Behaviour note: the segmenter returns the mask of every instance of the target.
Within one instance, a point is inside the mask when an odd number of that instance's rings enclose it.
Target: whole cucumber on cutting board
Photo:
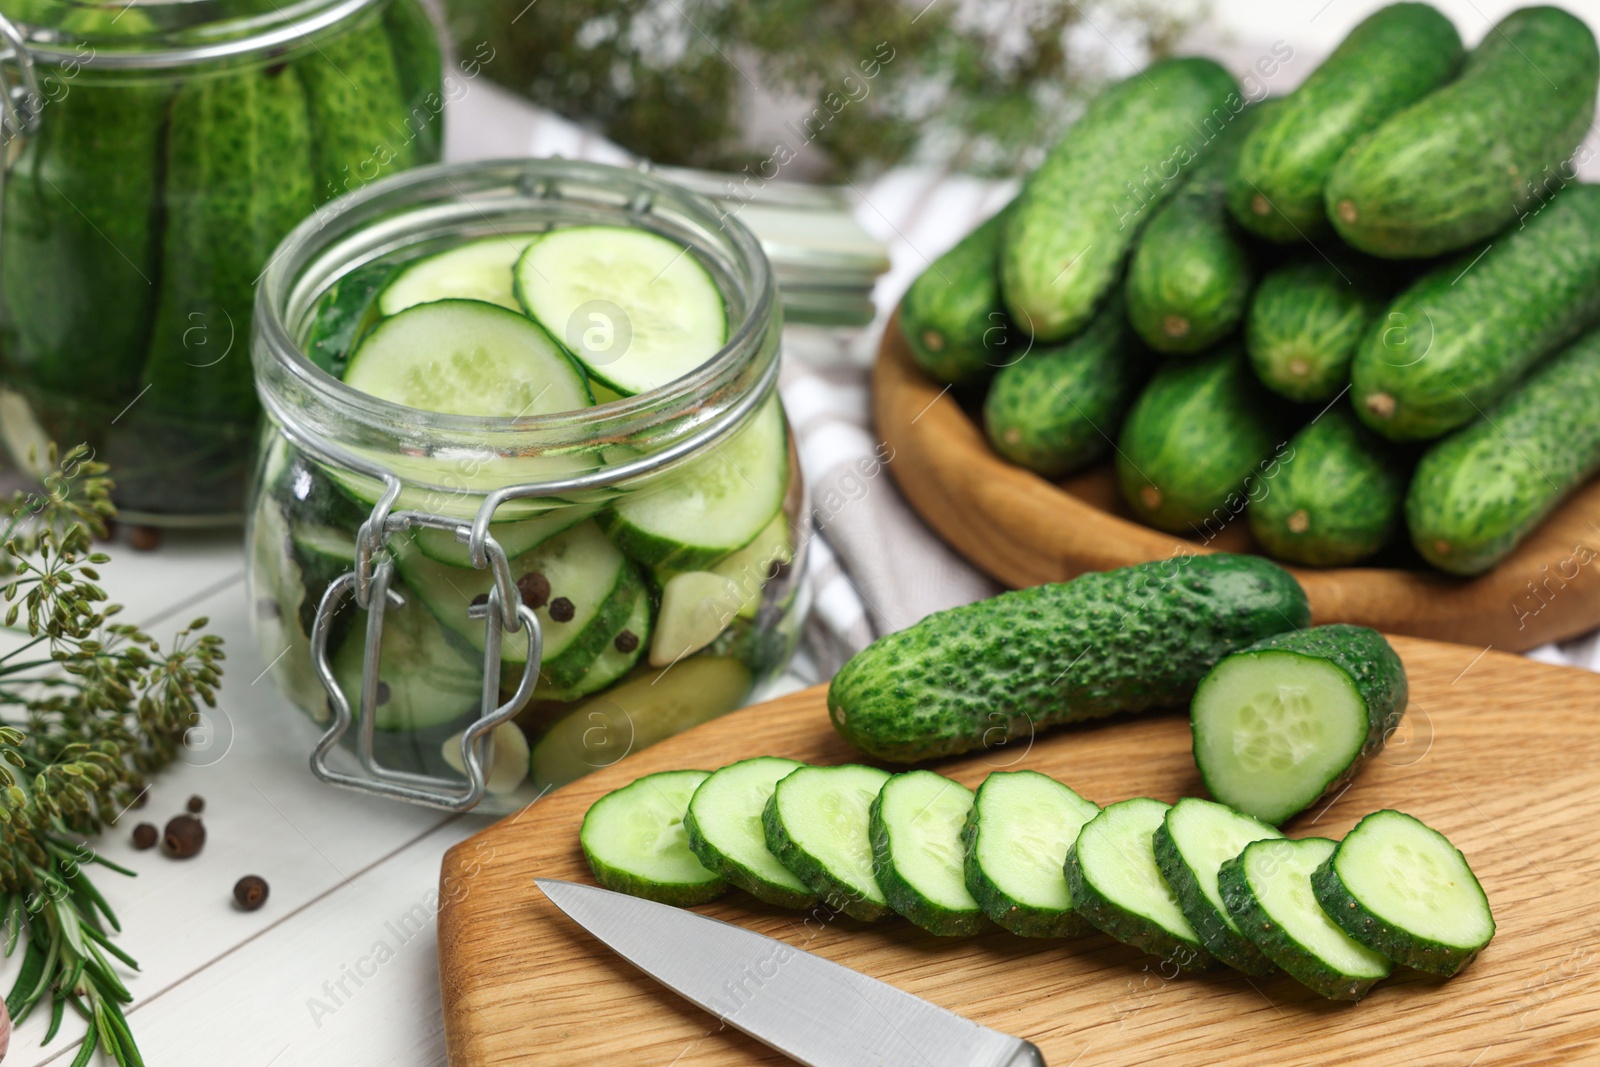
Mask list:
[[[1397,114],[1354,143],[1333,168],[1325,189],[1325,207],[1334,227],[1347,243],[1367,253],[1397,258],[1427,257],[1464,248],[1512,225],[1573,175],[1568,160],[1584,138],[1594,114],[1600,62],[1594,35],[1582,20],[1554,6],[1537,6],[1514,11],[1490,29],[1455,80]]]
[[[1405,464],[1395,453],[1395,447],[1364,427],[1350,409],[1335,405],[1294,435],[1275,477],[1247,511],[1251,531],[1269,554],[1284,561],[1314,566],[1345,566],[1364,560],[1386,546],[1399,523],[1407,482]]]
[[[1330,230],[1324,206],[1324,187],[1336,163],[1356,139],[1402,109],[1414,104],[1454,75],[1465,57],[1462,42],[1451,20],[1425,3],[1396,3],[1380,9],[1355,27],[1336,50],[1249,135],[1229,182],[1228,203],[1235,218],[1253,234],[1282,244],[1318,238]]]
[[[931,615],[908,629],[882,637],[847,662],[829,687],[828,704],[834,727],[846,741],[873,757],[894,762],[913,762],[1002,744],[1055,725],[1184,702],[1213,663],[1269,635],[1309,625],[1310,613],[1303,589],[1285,570],[1260,557],[1218,554],[1181,557],[1081,576],[1071,581],[1005,593],[995,598]]]
[[[1453,574],[1481,574],[1506,557],[1547,515],[1600,468],[1600,330],[1588,334],[1527,377],[1483,416],[1432,446],[1419,463],[1405,502],[1407,521],[1415,547],[1430,563]]]
[[[915,361],[927,373],[944,384],[962,385],[978,383],[1009,362],[1009,330],[1000,292],[997,265],[1002,232],[1012,210],[1009,204],[940,256],[910,285],[900,307],[900,327]]]
[[[1529,218],[1524,225],[1496,238],[1483,252],[1464,256],[1425,275],[1397,298],[1370,328],[1351,365],[1352,402],[1365,423],[1393,441],[1436,438],[1464,424],[1494,404],[1531,367],[1600,318],[1600,185],[1572,184]]]
[[[1103,90],[1028,181],[1003,234],[1000,265],[1003,298],[1019,331],[1040,341],[1063,340],[1083,327],[1120,278],[1127,254],[1153,210],[1174,193],[1212,140],[1245,107],[1233,77],[1212,60],[1189,57],[1164,60]]]
[[[1369,327],[1386,302],[1379,288],[1353,265],[1341,266],[1317,256],[1290,263],[1265,275],[1253,294],[1244,332],[1246,349],[1257,378],[1270,390],[1292,401],[1305,403],[1330,401],[1348,386],[1350,364]]]
[[[1242,511],[1258,484],[1276,474],[1274,452],[1286,447],[1288,426],[1280,411],[1286,406],[1265,391],[1255,379],[1241,350],[1231,345],[1203,357],[1173,360],[1158,372],[1135,403],[1124,424],[1118,444],[1117,475],[1124,498],[1140,520],[1168,532],[1213,534]]]

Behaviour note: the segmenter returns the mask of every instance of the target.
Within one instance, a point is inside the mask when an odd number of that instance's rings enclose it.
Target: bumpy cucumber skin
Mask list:
[[[1247,108],[1222,130],[1195,168],[1188,182],[1150,217],[1132,256],[1125,285],[1128,318],[1141,338],[1155,350],[1166,353],[1195,353],[1205,350],[1232,333],[1244,315],[1254,280],[1252,257],[1225,205],[1226,185],[1245,139],[1263,112],[1277,109],[1276,101]]]
[[[977,384],[1009,362],[1009,331],[1000,293],[997,265],[1001,236],[1012,208],[1008,205],[935,260],[910,286],[900,306],[900,327],[915,361],[926,373],[944,384],[961,385]]]
[[[1149,376],[1152,360],[1128,323],[1121,298],[1110,298],[1083,332],[1061,345],[1035,346],[994,375],[983,408],[985,430],[993,449],[1005,459],[1047,478],[1059,478],[1089,466],[1109,453],[1126,413]]]
[[[1582,20],[1558,8],[1545,6],[1517,9],[1490,30],[1456,79],[1358,139],[1334,166],[1325,187],[1325,208],[1337,232],[1349,245],[1368,253],[1398,258],[1425,257],[1461,249],[1506,228],[1572,174],[1566,161],[1583,139],[1593,117],[1600,61],[1594,36]]]
[[[1356,26],[1328,58],[1249,137],[1229,184],[1228,205],[1239,223],[1258,236],[1283,244],[1317,238],[1330,230],[1324,205],[1324,187],[1331,171],[1353,141],[1399,111],[1415,103],[1454,75],[1466,57],[1461,40],[1451,21],[1427,3],[1398,3],[1382,8]]]
[[[768,848],[784,867],[810,888],[825,905],[852,918],[873,923],[896,913],[886,900],[882,904],[863,897],[852,887],[834,877],[822,863],[801,848],[787,833],[777,810],[777,792],[764,808],[762,816],[764,835]]]
[[[1328,410],[1294,436],[1276,475],[1247,511],[1252,532],[1268,553],[1279,559],[1311,566],[1342,566],[1359,562],[1386,546],[1399,524],[1406,487],[1406,469],[1392,446],[1364,427],[1351,410],[1341,406]]]
[[[442,155],[443,123],[443,59],[440,32],[424,4],[417,0],[391,0],[382,15],[385,31],[392,47],[396,71],[406,112],[405,125],[414,138],[416,163],[436,162]]]
[[[1232,77],[1219,65],[1207,59],[1179,58],[1160,61],[1101,92],[1029,180],[1006,227],[1000,255],[1001,286],[1007,308],[1021,333],[1041,341],[1062,340],[1081,329],[1120,277],[1127,254],[1153,209],[1175,192],[1188,168],[1203,154],[1207,143],[1245,106]]]
[[[1270,473],[1273,450],[1286,445],[1288,435],[1281,402],[1266,392],[1254,378],[1243,353],[1231,345],[1213,354],[1169,361],[1150,382],[1127,415],[1117,447],[1117,474],[1123,497],[1140,521],[1171,533],[1213,533],[1244,509],[1255,475]]]
[[[1004,593],[990,600],[937,613],[909,628],[880,638],[846,663],[829,686],[828,707],[835,728],[846,741],[867,754],[890,762],[909,763],[1006,743],[1050,726],[1184,702],[1211,666],[1227,654],[1276,632],[1309,625],[1311,613],[1303,590],[1288,572],[1260,557],[1216,555],[1182,557],[1081,576],[1069,582]]]
[[[1318,258],[1297,262],[1265,275],[1255,291],[1245,323],[1245,346],[1258,379],[1270,390],[1295,402],[1329,402],[1348,385],[1350,364],[1363,337],[1386,301],[1358,275],[1352,285],[1335,265]]]
[[[1181,855],[1165,823],[1153,835],[1153,847],[1158,868],[1183,906],[1184,914],[1197,933],[1204,948],[1222,962],[1246,975],[1264,977],[1271,975],[1277,968],[1253,943],[1236,932],[1217,914]]]
[[[1427,973],[1449,978],[1465,969],[1489,942],[1470,948],[1443,944],[1393,926],[1366,908],[1345,887],[1334,866],[1338,856],[1337,850],[1312,875],[1313,890],[1321,907],[1353,940],[1397,963]],[[1388,809],[1365,816],[1361,823],[1389,814],[1403,814]],[[1469,874],[1483,899],[1487,910],[1487,898],[1475,876]],[[1494,932],[1492,916],[1490,940]],[[1352,834],[1361,828],[1359,822]]]
[[[881,812],[882,793],[871,804],[869,830],[873,853],[874,873],[880,888],[894,911],[915,925],[937,936],[966,936],[980,933],[989,926],[989,921],[981,906],[971,911],[957,911],[931,901],[901,875],[894,861],[892,833]],[[966,788],[952,783],[957,788]]]
[[[724,879],[717,877],[698,885],[663,885],[600,861],[584,843],[583,828],[580,828],[580,843],[586,859],[599,885],[603,888],[666,904],[684,907],[706,903],[723,895],[729,887]],[[709,776],[710,771],[674,771],[667,774],[697,773]],[[583,823],[588,823],[588,812]],[[603,797],[596,804],[607,799]]]
[[[1510,554],[1551,511],[1600,469],[1600,420],[1594,417],[1600,402],[1600,333],[1590,333],[1521,382],[1487,414],[1433,445],[1420,461],[1406,499],[1407,524],[1418,551],[1433,565],[1454,574],[1473,575],[1486,571]]]
[[[1249,885],[1244,870],[1242,855],[1224,863],[1219,872],[1219,887],[1226,906],[1240,928],[1277,966],[1311,990],[1328,999],[1357,1002],[1383,977],[1359,978],[1340,973],[1300,946],[1261,907]],[[1307,838],[1302,841],[1318,841],[1327,839]]]
[[[716,872],[733,887],[742,889],[763,902],[777,906],[799,910],[810,908],[818,901],[816,895],[808,892],[796,892],[760,877],[706,839],[695,818],[692,804],[685,814],[684,825],[691,850],[706,868]],[[804,764],[792,761],[796,770]],[[763,760],[772,757],[754,757]]]
[[[1467,255],[1424,276],[1398,298],[1369,330],[1353,361],[1351,400],[1365,423],[1393,441],[1435,438],[1468,422],[1497,401],[1537,361],[1574,338],[1600,315],[1600,185],[1571,185],[1519,227],[1497,238],[1475,262]]]

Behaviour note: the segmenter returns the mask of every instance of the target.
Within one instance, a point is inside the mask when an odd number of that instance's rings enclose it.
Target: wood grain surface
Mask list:
[[[840,961],[983,1023],[1036,1042],[1053,1067],[1120,1067],[1131,1064],[1319,1065],[1375,1063],[1472,1066],[1600,1063],[1600,842],[1593,813],[1600,794],[1600,676],[1476,648],[1399,638],[1414,693],[1405,726],[1346,793],[1289,826],[1292,836],[1340,836],[1372,809],[1398,807],[1442,831],[1464,851],[1484,885],[1498,924],[1498,936],[1469,969],[1448,983],[1401,971],[1356,1006],[1323,1001],[1284,976],[1254,981],[1232,971],[1169,979],[1159,961],[1098,934],[1067,941],[1025,940],[1000,931],[965,939],[937,939],[896,918],[875,925],[775,909],[736,891],[700,910]],[[712,768],[761,753],[831,764],[859,758],[833,733],[820,687],[735,713],[616,762],[452,848],[442,866],[439,961],[447,1044],[454,1067],[524,1064],[627,1064],[705,1067],[788,1061],[656,985],[558,912],[531,883],[536,875],[593,882],[577,843],[582,815],[597,797],[647,772],[686,767]],[[1031,768],[1053,774],[1100,804],[1144,794],[1168,801],[1203,792],[1191,759],[1186,716],[1170,712],[1054,732],[1012,747],[935,765],[971,787],[993,770]]]
[[[1166,534],[1135,521],[1122,504],[1109,463],[1059,485],[1005,461],[991,449],[981,429],[948,391],[924,375],[913,362],[895,320],[885,332],[873,378],[873,403],[878,432],[894,452],[888,468],[911,505],[934,530],[968,560],[1000,582],[1014,588],[1065,580],[1089,570],[1103,570],[1170,556],[1175,551],[1252,551],[1255,546],[1244,521],[1234,521],[1206,544]],[[1600,627],[1600,481],[1592,482],[1573,496],[1496,569],[1469,581],[1431,571],[1371,567],[1326,569],[1292,568],[1307,590],[1318,623],[1354,622],[1392,632],[1519,651]]]

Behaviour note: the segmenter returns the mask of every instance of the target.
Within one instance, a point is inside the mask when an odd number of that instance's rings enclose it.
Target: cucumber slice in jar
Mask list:
[[[1235,857],[1254,841],[1284,837],[1280,831],[1258,820],[1211,801],[1195,798],[1182,798],[1170,809],[1152,839],[1157,865],[1176,896],[1180,907],[1208,950],[1228,965],[1248,975],[1267,976],[1276,968],[1242,933],[1223,902],[1216,878],[1222,864]]]
[[[705,267],[683,245],[646,230],[627,227],[583,226],[551,231],[531,243],[515,266],[515,292],[525,312],[568,348],[590,375],[625,397],[645,392],[683,377],[713,357],[727,340],[727,314],[722,295]]]
[[[1065,858],[1083,826],[1100,812],[1099,807],[1051,777],[1033,770],[991,773],[977,791],[972,811],[964,828],[966,886],[990,920],[1013,933],[1029,937],[1067,937],[1086,933],[1089,925],[1075,911],[1064,873]]]
[[[1333,1000],[1360,1000],[1372,986],[1391,972],[1389,961],[1350,938],[1319,906],[1311,885],[1311,874],[1336,851],[1336,842],[1320,838],[1263,840],[1248,845],[1238,857],[1224,863],[1219,872],[1219,884],[1226,907],[1240,930],[1276,965],[1316,993]]]
[[[788,435],[782,408],[775,394],[762,405],[748,423],[703,455],[691,460],[656,484],[638,489],[620,499],[599,521],[622,550],[647,565],[680,570],[698,570],[714,564],[754,541],[781,510],[789,479]]]
[[[378,324],[351,356],[344,383],[373,397],[438,414],[508,418],[567,412],[589,407],[592,401],[584,376],[565,353],[539,327],[522,316],[489,303],[472,300],[446,300],[414,306]]]
[[[737,586],[728,579],[707,571],[689,571],[672,576],[662,588],[657,625],[650,652],[650,664],[655,667],[665,667],[709,646],[732,624],[742,603]]]
[[[869,827],[875,878],[892,908],[916,925],[936,935],[955,936],[977,933],[989,925],[985,914],[965,885],[961,834],[973,805],[973,791],[932,771],[919,770],[893,775],[884,785],[869,809]]]
[[[490,525],[489,532],[509,558],[520,556],[592,516],[595,508],[579,505],[563,505],[528,519],[511,522],[497,522]],[[419,551],[430,559],[454,567],[473,569],[468,544],[457,539],[452,531],[433,528],[417,528],[410,533]]]
[[[535,695],[537,700],[566,702],[576,700],[598,691],[622,678],[639,663],[649,643],[652,624],[652,602],[648,591],[641,583],[635,596],[633,607],[621,629],[616,632],[569,687],[540,686]]]
[[[1152,839],[1170,807],[1151,798],[1134,798],[1107,806],[1083,827],[1065,860],[1064,869],[1074,907],[1089,923],[1118,940],[1160,957],[1184,971],[1207,970],[1216,963],[1179,907],[1175,894],[1163,877],[1154,857]]]
[[[1365,816],[1311,876],[1312,887],[1323,910],[1355,941],[1399,964],[1449,978],[1464,969],[1492,939],[1496,928],[1485,893],[1463,855],[1444,836],[1413,817],[1392,809]]]
[[[530,751],[526,737],[513,721],[498,724],[491,732],[493,740],[492,757],[486,769],[486,791],[492,795],[512,794],[529,774]],[[446,764],[465,777],[465,767],[461,758],[460,746],[464,730],[454,734],[441,744],[441,756]]]
[[[520,314],[522,310],[513,290],[514,268],[534,235],[512,234],[481,239],[411,262],[392,278],[378,296],[378,308],[384,316],[393,316],[417,305],[455,299],[464,299],[490,303]]]
[[[802,767],[780,781],[762,814],[765,841],[770,851],[829,907],[860,921],[876,921],[894,913],[876,879],[869,827],[871,807],[890,774],[861,764],[825,767]]]
[[[703,866],[690,849],[683,821],[692,795],[710,775],[706,771],[686,770],[652,773],[600,798],[587,811],[579,834],[582,850],[601,887],[681,907],[706,902],[724,893],[728,883]]]
[[[779,781],[804,765],[797,761],[775,757],[756,757],[731,764],[713,773],[694,793],[685,822],[690,848],[704,866],[766,903],[798,909],[811,908],[817,898],[795,875],[782,865],[766,846],[761,816]]]
[[[375,725],[381,731],[416,731],[435,727],[479,711],[482,694],[482,664],[476,656],[463,651],[421,602],[409,596],[403,605],[385,607]],[[332,659],[332,672],[350,706],[353,717],[359,718],[362,676],[365,653],[366,613],[357,613],[351,632]]]

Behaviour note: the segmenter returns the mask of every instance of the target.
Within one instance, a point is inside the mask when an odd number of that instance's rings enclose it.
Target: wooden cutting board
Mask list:
[[[1246,522],[1234,521],[1206,544],[1166,534],[1135,521],[1122,502],[1109,463],[1058,485],[1004,460],[990,448],[982,430],[949,392],[916,368],[895,318],[885,332],[874,373],[873,396],[877,430],[893,454],[886,466],[910,504],[937,533],[976,566],[1012,589],[1065,580],[1089,570],[1104,570],[1170,556],[1176,551],[1255,551]],[[1576,493],[1496,569],[1469,581],[1432,571],[1370,567],[1323,569],[1291,568],[1306,588],[1318,623],[1350,622],[1398,633],[1520,651],[1600,627],[1600,480]]]
[[[1367,1063],[1467,1066],[1573,1064],[1600,1055],[1600,888],[1600,676],[1469,647],[1397,638],[1413,687],[1412,709],[1387,751],[1340,798],[1291,825],[1293,835],[1342,836],[1362,815],[1386,806],[1408,811],[1447,834],[1468,856],[1492,903],[1499,935],[1466,972],[1447,984],[1409,972],[1389,979],[1357,1006],[1325,1002],[1284,976],[1253,981],[1233,972],[1170,978],[1156,960],[1099,934],[1070,941],[1027,940],[999,931],[967,939],[938,939],[896,919],[874,925],[771,908],[737,891],[700,910],[835,959],[983,1023],[1037,1042],[1053,1067],[1116,1067],[1144,1063],[1261,1065]],[[451,849],[443,862],[438,927],[441,987],[448,1049],[453,1067],[525,1064],[650,1064],[703,1067],[789,1062],[656,985],[558,912],[531,884],[536,875],[592,882],[577,842],[581,817],[595,798],[645,773],[674,768],[711,768],[761,753],[832,764],[857,758],[830,728],[821,687],[731,714],[629,757],[555,793]],[[1031,768],[1051,773],[1101,804],[1143,794],[1169,801],[1201,791],[1182,714],[1159,714],[1049,733],[1031,743],[940,764],[936,768],[973,787],[996,768]]]

